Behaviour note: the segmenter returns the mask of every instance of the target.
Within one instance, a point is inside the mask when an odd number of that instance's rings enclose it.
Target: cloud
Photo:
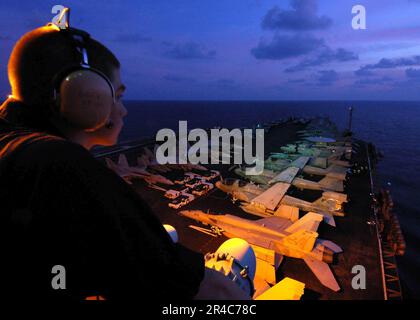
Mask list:
[[[373,76],[374,74],[373,72],[367,69],[361,69],[363,68],[359,69],[354,72],[356,76],[362,77]]]
[[[415,80],[420,80],[420,69],[419,69],[410,68],[405,71],[406,73],[407,78],[409,78]]]
[[[322,29],[326,29],[332,25],[332,20],[326,16],[316,16],[317,8],[317,4],[316,0],[291,0],[291,4],[292,10],[283,10],[276,6],[269,10],[262,20],[262,26],[264,29],[279,30],[291,30],[302,31]]]
[[[306,80],[302,78],[298,79],[288,79],[288,81],[286,82],[296,84],[300,83],[304,83]]]
[[[381,78],[360,79],[354,82],[353,86],[359,87],[374,86],[387,84],[391,84],[394,82],[392,78],[385,76]]]
[[[135,43],[150,42],[153,40],[149,37],[146,37],[141,35],[137,33],[122,33],[124,34],[120,34],[116,35],[113,41],[115,41],[127,43]]]
[[[169,74],[167,75],[166,75],[162,78],[165,80],[178,83],[191,83],[196,82],[196,79],[188,77],[179,76],[177,75]]]
[[[165,46],[170,48],[164,53],[165,56],[170,58],[182,60],[197,59],[213,59],[216,55],[216,51],[208,49],[204,46],[194,42],[188,42],[180,44],[173,44],[169,42],[165,42]]]
[[[381,69],[389,69],[406,66],[419,66],[420,64],[420,56],[415,56],[411,57],[408,57],[392,59],[382,58],[378,63],[374,64],[370,64],[363,66],[357,71],[356,72],[362,73],[368,70]]]
[[[270,43],[260,40],[259,45],[251,50],[251,54],[257,59],[280,60],[295,57],[307,54],[316,50],[324,45],[324,40],[313,37],[315,36],[304,34],[306,35],[282,35],[276,34]]]
[[[336,82],[337,81],[339,77],[337,72],[333,70],[322,70],[324,71],[319,71],[318,74],[319,75],[317,85],[322,86],[329,86]]]
[[[290,73],[295,72],[302,71],[308,68],[318,66],[324,65],[333,62],[345,62],[359,59],[358,55],[351,51],[341,48],[334,50],[326,46],[325,49],[315,57],[309,58],[302,61],[298,64],[288,68],[284,71]]]

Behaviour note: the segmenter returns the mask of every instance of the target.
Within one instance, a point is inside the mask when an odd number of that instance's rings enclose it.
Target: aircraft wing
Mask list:
[[[247,241],[247,242],[253,246],[257,246],[266,249],[264,250],[269,250],[273,251],[274,244],[273,244],[272,240],[268,239],[267,238],[260,235],[254,234],[250,234],[245,230],[244,229],[244,233],[242,236],[238,235],[239,238],[242,238]]]
[[[287,219],[275,216],[272,216],[255,221],[256,224],[263,226],[268,229],[269,229],[282,233],[290,226],[293,225],[291,221]]]
[[[256,297],[255,300],[300,300],[304,292],[305,284],[290,278],[286,277],[274,286]]]
[[[327,169],[332,173],[337,173],[346,174],[348,169],[349,168],[344,167],[334,164],[333,164]]]
[[[253,199],[255,198],[255,193],[254,193],[247,191],[241,191],[242,193],[248,197],[248,199],[252,200]]]
[[[168,179],[160,175],[150,175],[148,176],[143,176],[144,180],[147,182],[151,184],[160,183],[168,185],[174,185],[174,183]]]
[[[310,157],[299,157],[299,158],[292,162],[290,166],[291,167],[296,167],[300,169],[304,169],[303,168],[307,163],[309,161]]]
[[[110,158],[105,158],[106,163],[108,167],[109,168],[126,181],[127,183],[132,184],[130,180],[132,178],[143,178],[143,176],[137,175],[125,169],[127,168],[123,168],[114,163]]]
[[[302,258],[308,266],[322,284],[332,290],[336,292],[340,290],[340,288],[328,264],[324,262],[307,257]]]
[[[290,186],[290,184],[281,182],[275,184],[267,190],[253,199],[252,203],[260,206],[264,206],[267,209],[271,210],[275,210],[275,209],[280,201],[284,196],[288,190]]]
[[[127,167],[127,170],[129,170],[134,173],[144,176],[150,176],[153,175],[149,172],[148,172],[144,169],[136,167]]]
[[[297,174],[300,169],[297,167],[289,167],[280,173],[271,180],[270,179],[269,184],[272,184],[278,182],[292,183],[293,180]]]
[[[242,200],[247,202],[251,202],[256,196],[254,193],[248,191],[242,191],[235,193],[236,192],[232,193],[233,196],[240,194],[238,193],[243,194],[241,195],[245,197],[240,197],[242,198],[238,200]]]

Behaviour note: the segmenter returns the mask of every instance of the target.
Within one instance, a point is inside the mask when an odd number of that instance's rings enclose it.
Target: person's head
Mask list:
[[[12,52],[8,66],[8,74],[13,97],[31,107],[36,108],[45,113],[51,123],[55,126],[68,138],[89,148],[95,145],[112,145],[116,143],[123,124],[122,119],[127,112],[122,103],[121,98],[125,88],[121,81],[120,72],[120,63],[111,51],[95,40],[89,37],[83,42],[87,52],[90,66],[104,74],[110,81],[115,91],[115,102],[111,103],[109,118],[103,125],[97,127],[93,130],[87,130],[68,121],[61,111],[62,103],[54,100],[54,91],[57,87],[56,79],[58,75],[64,71],[80,65],[81,56],[76,47],[73,39],[57,28],[50,26],[46,26],[34,30],[24,35],[16,44]],[[87,102],[92,103],[89,94],[94,96],[100,100],[102,94],[101,87],[95,84],[94,77],[88,78],[80,82],[80,89],[77,95],[66,97],[67,107],[72,105],[73,101],[79,103]],[[87,113],[81,112],[80,118],[86,117]],[[83,99],[83,93],[89,95]],[[100,102],[97,108],[101,108]]]

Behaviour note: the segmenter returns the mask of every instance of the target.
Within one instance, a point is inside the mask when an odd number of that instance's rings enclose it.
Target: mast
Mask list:
[[[351,105],[349,108],[349,119],[348,128],[348,132],[351,132],[352,126],[352,122],[353,108]]]

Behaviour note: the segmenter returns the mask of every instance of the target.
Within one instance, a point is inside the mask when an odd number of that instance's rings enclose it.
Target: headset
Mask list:
[[[77,127],[86,131],[94,131],[102,127],[108,128],[112,128],[113,124],[110,118],[112,108],[115,103],[115,90],[109,78],[102,72],[90,66],[87,51],[85,45],[90,36],[87,32],[69,27],[70,12],[70,8],[64,8],[61,13],[56,23],[49,23],[46,25],[57,29],[71,39],[80,58],[79,64],[59,71],[53,78],[53,104],[60,117],[72,126]]]

